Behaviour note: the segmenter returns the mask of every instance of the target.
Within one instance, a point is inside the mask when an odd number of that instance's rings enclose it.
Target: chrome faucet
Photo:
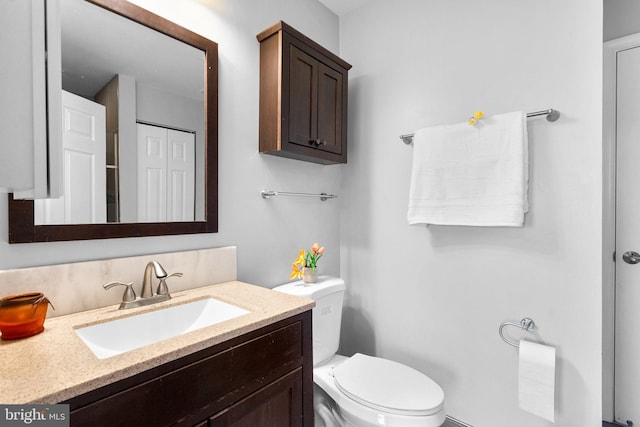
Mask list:
[[[126,286],[119,309],[125,309],[139,307],[153,304],[171,299],[166,280],[173,276],[181,277],[183,273],[177,273],[167,274],[163,267],[156,261],[149,261],[145,267],[140,297],[137,297],[133,289],[133,282],[126,283],[117,281],[108,283],[102,286],[106,290],[118,285]],[[154,295],[152,284],[153,279],[152,271],[160,282]]]

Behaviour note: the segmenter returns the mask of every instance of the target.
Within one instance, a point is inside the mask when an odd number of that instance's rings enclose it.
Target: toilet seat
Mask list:
[[[333,372],[334,382],[337,388],[348,397],[365,406],[388,413],[409,416],[426,416],[435,414],[443,410],[444,402],[444,393],[440,386],[430,378],[418,371],[402,364],[389,360],[365,355],[357,353],[334,368]]]

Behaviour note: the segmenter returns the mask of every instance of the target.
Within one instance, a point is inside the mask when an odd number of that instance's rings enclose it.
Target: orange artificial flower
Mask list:
[[[312,247],[310,251],[300,250],[298,257],[293,262],[292,267],[292,271],[290,275],[290,281],[296,278],[300,279],[303,275],[302,268],[311,268],[315,272],[316,267],[318,261],[325,252],[324,246],[320,247],[316,241]]]
[[[290,275],[290,280],[302,278],[303,274],[302,270],[302,266],[296,263],[293,263],[291,269],[292,267],[292,272]]]

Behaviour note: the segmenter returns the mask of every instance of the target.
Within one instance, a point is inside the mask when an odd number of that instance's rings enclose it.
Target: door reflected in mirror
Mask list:
[[[37,200],[34,205],[35,225],[205,221],[205,142],[205,51],[84,0],[60,0],[62,55],[64,185],[64,196],[59,199]]]

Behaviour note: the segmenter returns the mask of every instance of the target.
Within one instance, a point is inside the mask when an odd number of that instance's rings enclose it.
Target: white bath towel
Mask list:
[[[528,210],[528,148],[526,116],[522,111],[486,117],[473,126],[466,123],[431,127],[419,130],[415,134],[413,141],[413,158],[409,200],[408,219],[409,224],[431,224],[481,226],[523,226],[525,214]]]

